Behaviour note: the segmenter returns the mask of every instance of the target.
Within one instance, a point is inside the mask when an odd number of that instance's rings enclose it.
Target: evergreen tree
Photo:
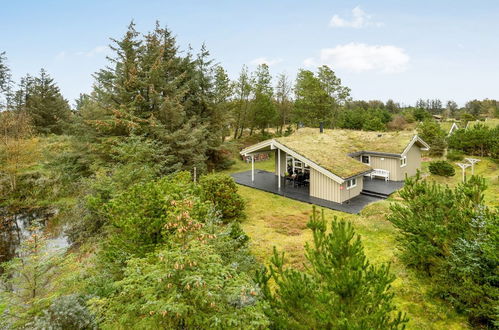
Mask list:
[[[430,145],[430,155],[435,155],[439,156],[443,154],[445,150],[446,146],[446,142],[445,138],[446,136],[446,132],[442,130],[439,124],[433,120],[427,119],[420,124],[417,129],[419,136],[426,142]]]
[[[0,301],[8,302],[8,309],[0,316],[0,325],[3,329],[20,328],[27,328],[27,323],[35,315],[43,310],[46,299],[41,299],[47,297],[54,288],[53,280],[57,273],[58,267],[62,261],[60,251],[50,251],[47,246],[48,242],[47,237],[41,230],[40,225],[36,225],[30,228],[31,235],[23,241],[19,250],[19,256],[9,261],[2,264],[4,272],[0,277]]]
[[[455,118],[457,114],[457,112],[459,108],[456,102],[451,100],[449,100],[446,105],[446,111],[447,117],[450,117]]]
[[[331,116],[329,97],[317,77],[315,77],[313,72],[308,70],[300,70],[298,73],[294,90],[295,90],[295,98],[294,119],[296,123],[301,123],[307,126],[318,127],[321,122],[327,123]]]
[[[254,78],[254,100],[252,106],[253,111],[252,115],[253,119],[252,124],[252,129],[255,127],[259,128],[263,134],[266,128],[274,122],[276,115],[275,105],[273,102],[273,95],[272,78],[269,72],[269,68],[267,64],[260,64],[256,70]]]
[[[403,202],[391,205],[392,214],[388,218],[400,231],[399,237],[403,260],[409,265],[423,272],[436,284],[434,289],[440,296],[449,301],[460,311],[465,312],[473,323],[491,326],[497,321],[497,308],[499,304],[498,274],[499,256],[497,249],[499,242],[499,213],[484,203],[485,179],[473,175],[468,181],[453,188],[424,180],[418,175],[414,178],[407,179],[404,188],[399,192]]]
[[[292,109],[291,93],[292,89],[291,83],[288,78],[285,74],[280,74],[278,77],[275,96],[276,97],[278,117],[278,125],[277,123],[279,133],[282,134],[283,132],[283,127],[289,123],[290,116]]]
[[[31,117],[35,128],[37,132],[45,134],[47,133],[62,134],[64,129],[68,122],[71,115],[70,109],[67,100],[64,99],[59,89],[52,78],[48,75],[46,71],[42,69],[39,76],[34,78],[30,84],[27,77],[28,84],[26,85],[27,91],[24,105],[27,112]]]
[[[214,80],[214,98],[215,114],[212,119],[213,121],[213,125],[218,128],[214,130],[219,132],[222,143],[229,134],[228,128],[231,106],[230,101],[234,94],[234,84],[230,80],[227,73],[224,68],[220,66],[216,66]]]
[[[168,155],[164,171],[169,172],[196,167],[200,173],[206,169],[208,163],[218,163],[222,140],[220,130],[223,125],[224,115],[220,114],[214,98],[214,68],[208,52],[204,46],[196,57],[189,52],[183,57],[178,49],[175,38],[168,29],[160,27],[158,22],[153,31],[141,36],[135,29],[133,21],[122,39],[113,41],[111,48],[116,55],[110,59],[111,65],[95,74],[96,84],[92,95],[100,108],[104,109],[102,117],[90,121],[102,136],[119,136],[144,135],[163,144]]]
[[[395,113],[399,112],[400,108],[400,104],[396,103],[391,99],[388,99],[385,105],[386,110],[390,112],[391,113]]]
[[[366,257],[359,237],[355,233],[350,223],[334,219],[331,224],[331,232],[327,233],[327,225],[323,212],[320,218],[314,208],[308,227],[313,230],[313,246],[306,244],[306,258],[310,265],[306,267],[307,271],[300,271],[284,266],[284,255],[278,254],[275,248],[269,269],[258,273],[257,277],[270,304],[269,316],[277,329],[390,329],[403,328],[408,319],[399,312],[395,317],[394,313],[393,294],[389,290],[394,277],[389,271],[389,266],[385,265],[378,267],[370,265]],[[269,286],[271,278],[275,283],[275,290],[271,290]]]
[[[329,66],[324,65],[319,67],[317,76],[320,82],[326,93],[329,97],[328,107],[330,107],[332,116],[332,122],[333,126],[336,126],[339,113],[340,106],[344,105],[349,98],[350,92],[349,88],[341,85],[341,79],[337,77],[333,70]]]
[[[4,52],[0,52],[0,112],[8,107],[11,96],[11,92],[12,84],[10,68],[6,65],[7,58]]]
[[[322,123],[328,126],[336,126],[339,115],[339,109],[349,98],[350,89],[341,85],[341,81],[329,67],[325,66],[321,66],[318,70],[317,75],[308,70],[300,70],[297,76],[295,88],[295,94],[296,98],[295,105],[295,121],[303,123],[308,126],[318,126]]]
[[[244,129],[246,128],[248,113],[249,112],[250,98],[252,91],[252,83],[246,66],[243,66],[238,79],[235,85],[236,103],[234,110],[235,110],[234,117],[234,138],[241,138],[243,134]]]

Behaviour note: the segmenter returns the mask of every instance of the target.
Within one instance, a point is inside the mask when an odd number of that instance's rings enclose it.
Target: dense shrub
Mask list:
[[[203,200],[212,202],[217,210],[221,213],[222,218],[225,223],[241,218],[244,214],[244,201],[241,196],[237,192],[237,186],[234,181],[230,176],[223,174],[210,174],[203,176],[200,180],[200,185],[202,192],[202,196]]]
[[[450,177],[455,175],[455,170],[453,166],[448,162],[443,160],[441,161],[436,161],[430,162],[429,167],[429,172],[435,175]]]
[[[464,154],[461,151],[455,150],[452,149],[447,152],[446,158],[451,161],[459,161],[463,159],[464,158]]]
[[[108,232],[110,237],[106,243],[105,255],[110,263],[120,264],[130,257],[143,257],[161,244],[168,242],[172,235],[189,231],[192,227],[203,226],[208,214],[213,211],[213,207],[207,203],[201,202],[189,172],[179,172],[179,173],[167,176],[157,181],[153,181],[143,184],[135,185],[110,201],[105,208],[106,217],[109,224]]]
[[[410,266],[422,271],[433,280],[434,290],[438,295],[452,303],[458,311],[466,313],[472,322],[490,326],[497,325],[497,309],[499,305],[499,275],[496,270],[499,265],[499,254],[497,250],[499,243],[499,213],[488,208],[484,203],[485,180],[476,176],[452,189],[448,187],[422,180],[418,174],[415,178],[406,179],[405,187],[399,192],[403,203],[392,204],[391,209],[392,213],[388,218],[400,231],[399,241],[403,260]]]
[[[393,295],[390,291],[390,285],[394,278],[387,265],[375,266],[369,264],[359,237],[355,235],[354,229],[350,223],[334,219],[329,230],[323,214],[319,219],[315,207],[308,226],[313,232],[313,245],[306,245],[306,257],[309,265],[304,272],[284,265],[284,254],[278,254],[275,248],[270,267],[259,272],[257,277],[271,306],[268,312],[275,329],[394,329],[403,328],[407,320],[401,313],[397,313],[393,301]]]
[[[379,117],[372,117],[363,122],[363,124],[362,129],[368,131],[384,131],[386,128],[386,126]]]
[[[65,330],[67,329],[82,330],[90,330],[97,329],[94,316],[88,309],[86,305],[86,299],[79,295],[72,295],[62,296],[57,298],[53,301],[48,309],[44,310],[42,316],[36,318],[33,324],[33,328],[38,329]]]
[[[237,222],[223,226],[212,202],[201,199],[203,192],[186,171],[155,181],[134,186],[112,199],[104,210],[109,219],[108,236],[99,253],[98,274],[104,273],[109,280],[99,279],[92,281],[89,291],[97,296],[90,301],[93,310],[97,315],[101,327],[107,329],[149,329],[266,328],[269,322],[263,311],[266,304],[251,276],[258,264],[249,252],[247,244],[248,239]]]
[[[454,132],[448,139],[448,143],[450,148],[461,151],[467,154],[481,156],[488,156],[499,161],[499,125],[492,129],[480,124],[465,129],[460,129]]]
[[[404,116],[400,115],[396,115],[387,125],[388,129],[391,130],[403,130],[407,127],[408,123],[408,122]]]

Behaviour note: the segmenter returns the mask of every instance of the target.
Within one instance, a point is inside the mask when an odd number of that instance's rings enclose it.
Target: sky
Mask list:
[[[15,80],[28,73],[35,74],[42,68],[46,69],[59,85],[64,96],[73,103],[80,93],[91,92],[93,80],[92,74],[107,64],[106,55],[112,54],[109,48],[110,38],[121,38],[131,20],[135,21],[138,30],[144,33],[153,29],[157,20],[176,35],[180,48],[185,50],[190,44],[196,51],[205,43],[213,58],[227,70],[232,78],[236,78],[244,63],[252,70],[260,63],[268,63],[272,74],[287,73],[293,81],[299,68],[314,70],[320,65],[329,65],[350,89],[353,99],[382,100],[393,99],[405,105],[412,105],[420,98],[429,99],[454,100],[463,106],[467,100],[488,98],[499,99],[499,1],[394,1],[315,1],[275,0],[227,1],[221,0],[143,1],[110,0],[62,1],[48,0],[42,1],[0,0],[0,52],[5,51]]]

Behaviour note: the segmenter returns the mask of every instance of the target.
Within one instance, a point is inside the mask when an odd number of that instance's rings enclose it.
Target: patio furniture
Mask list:
[[[385,181],[388,181],[389,177],[389,171],[381,169],[374,169],[373,172],[370,173],[371,179],[374,177],[381,177],[385,179]]]

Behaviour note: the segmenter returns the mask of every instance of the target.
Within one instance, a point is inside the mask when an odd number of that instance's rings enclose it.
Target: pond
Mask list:
[[[23,241],[33,233],[33,225],[37,224],[42,227],[49,238],[47,242],[47,252],[52,252],[64,250],[68,248],[70,244],[67,238],[64,234],[63,230],[49,230],[49,228],[53,228],[53,226],[49,226],[50,222],[54,215],[54,213],[48,213],[40,213],[20,214],[9,217],[2,217],[0,221],[0,263],[11,260],[12,258],[16,257],[20,246]]]

